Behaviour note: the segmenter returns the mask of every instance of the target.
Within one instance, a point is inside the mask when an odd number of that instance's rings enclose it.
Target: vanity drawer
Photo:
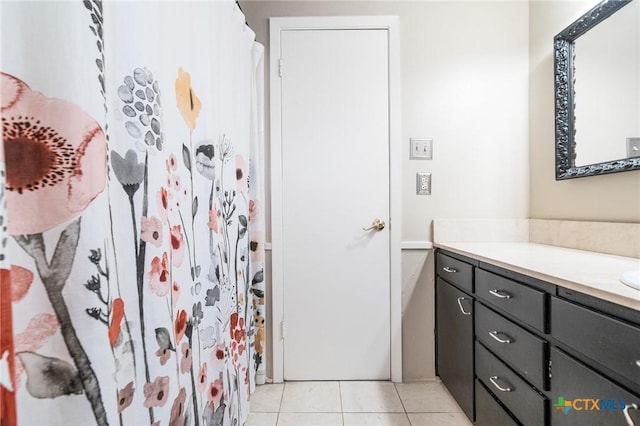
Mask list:
[[[538,388],[546,390],[545,357],[547,342],[532,334],[524,329],[481,304],[476,302],[476,321],[475,325],[476,333],[476,338]]]
[[[578,351],[587,357],[628,379],[633,383],[637,383],[640,390],[640,327],[633,325],[574,304],[552,296],[551,309],[551,331],[553,336],[573,349]]]
[[[473,292],[473,266],[438,252],[436,260],[436,271],[439,276],[452,283],[469,292]]]
[[[545,333],[545,293],[508,279],[477,268],[475,279],[476,295],[491,305],[515,317],[538,330]]]
[[[476,379],[475,383],[476,405],[476,417],[475,426],[518,426],[518,424],[486,389],[484,385],[480,381]]]
[[[556,348],[551,349],[552,370],[551,391],[549,395],[553,408],[551,415],[551,425],[579,426],[588,425],[623,425],[630,424],[625,420],[624,409],[628,406],[628,414],[633,423],[640,426],[640,410],[631,408],[633,403],[640,407],[640,396],[629,392],[580,362]]]
[[[526,425],[545,425],[547,400],[522,379],[507,366],[476,341],[476,375],[515,416],[520,422]]]

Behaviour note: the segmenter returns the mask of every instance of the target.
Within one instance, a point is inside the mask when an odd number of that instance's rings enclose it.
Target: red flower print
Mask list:
[[[209,209],[209,217],[208,226],[213,232],[218,233],[219,233],[218,219],[221,215],[221,213],[217,208],[215,205],[210,211]]]
[[[2,139],[4,143],[8,217],[7,227],[10,235],[34,234],[46,231],[75,217],[82,212],[97,195],[103,191],[106,181],[106,139],[100,125],[77,106],[67,101],[46,97],[38,92],[32,91],[26,83],[8,74],[0,73],[0,95],[2,122]]]
[[[211,368],[213,372],[224,371],[225,355],[225,348],[223,344],[215,345],[211,353],[211,360],[212,364]]]
[[[169,426],[181,426],[185,424],[184,411],[185,404],[186,400],[186,392],[184,388],[181,388],[177,396],[172,405],[171,413],[170,417]]]
[[[157,247],[161,247],[163,236],[163,229],[162,222],[158,218],[154,217],[147,218],[149,217],[142,216],[141,221],[141,234],[140,238],[145,241],[154,245]]]
[[[121,413],[125,409],[132,403],[135,390],[133,382],[129,382],[125,387],[118,392],[118,412]]]
[[[175,171],[177,168],[177,161],[176,157],[172,152],[172,155],[171,153],[166,161],[166,167],[168,172]]]
[[[121,322],[124,316],[124,302],[121,298],[117,298],[113,300],[112,309],[112,316],[111,325],[109,326],[108,333],[109,339],[112,347],[115,347],[118,338],[120,334],[121,328]]]
[[[259,214],[259,210],[258,206],[257,201],[256,201],[252,199],[250,200],[249,201],[249,221],[251,222],[255,222]]]
[[[201,393],[205,390],[207,382],[207,364],[205,361],[200,367],[200,369],[198,377],[197,387],[199,392]]]
[[[155,353],[159,358],[160,363],[161,365],[165,365],[170,358],[171,354],[171,350],[167,348],[159,348]]]
[[[243,317],[239,317],[238,313],[232,313],[230,319],[230,325],[231,323],[230,331],[230,335],[231,339],[236,341],[238,343],[242,343],[245,337],[245,331],[244,324],[245,320]]]
[[[181,266],[184,256],[184,237],[181,229],[181,225],[172,226],[170,231],[171,237],[172,260],[172,264],[177,267]]]
[[[144,383],[143,393],[145,397],[145,400],[143,404],[145,408],[156,407],[163,407],[167,400],[169,392],[169,376],[162,376],[155,379],[153,383]]]
[[[220,400],[222,396],[223,390],[223,385],[221,379],[215,379],[209,386],[208,393],[207,398],[208,396],[208,403],[215,407],[219,406]]]
[[[180,285],[176,282],[174,281],[173,285],[172,286],[172,303],[174,307],[180,297],[181,291]]]
[[[173,174],[171,176],[172,186],[174,190],[179,192],[181,189],[182,188],[181,183],[181,179],[179,175]]]
[[[169,207],[169,202],[171,195],[165,187],[161,187],[157,193],[157,205],[160,217],[163,222],[166,221],[168,213]]]
[[[151,265],[151,269],[148,273],[149,277],[149,287],[152,292],[161,297],[166,296],[170,290],[169,280],[168,261],[166,252],[162,254],[162,260],[156,256],[152,260]]]
[[[176,318],[175,323],[176,345],[181,340],[185,333],[187,325],[187,314],[185,310],[180,310]]]
[[[11,301],[15,303],[23,299],[28,291],[33,281],[33,272],[25,268],[15,265],[11,265],[10,273],[11,291]]]
[[[185,342],[181,344],[182,359],[180,365],[180,370],[182,374],[189,372],[191,368],[192,364],[192,351],[190,345]]]
[[[240,155],[236,155],[236,171],[237,187],[238,191],[246,193],[248,191],[247,168],[246,162],[244,158]]]

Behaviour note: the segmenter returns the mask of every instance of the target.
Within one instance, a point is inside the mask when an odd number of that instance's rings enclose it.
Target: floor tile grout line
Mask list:
[[[394,388],[399,399],[403,408],[405,416],[406,417],[409,424],[409,426],[412,426],[411,419],[410,419],[408,414],[403,400],[398,389],[397,384],[398,383],[393,383],[394,387]]]

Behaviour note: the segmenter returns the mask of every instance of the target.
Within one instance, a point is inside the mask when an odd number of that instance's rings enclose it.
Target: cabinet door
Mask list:
[[[479,380],[476,380],[476,415],[475,426],[517,426],[518,424],[486,389]]]
[[[551,417],[553,425],[573,425],[577,426],[590,425],[622,425],[629,424],[625,420],[624,409],[627,407],[629,417],[636,425],[640,425],[640,412],[636,409],[629,409],[634,404],[640,407],[640,397],[629,392],[595,371],[557,349],[552,347],[551,353],[552,367],[551,394],[553,408]]]
[[[473,340],[473,298],[442,280],[438,277],[436,290],[437,352],[437,371],[443,382],[468,417],[474,420],[474,383],[473,360],[474,355]]]

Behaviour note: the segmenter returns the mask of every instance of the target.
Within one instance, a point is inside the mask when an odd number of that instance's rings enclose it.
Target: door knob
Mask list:
[[[384,229],[385,227],[385,222],[379,219],[375,219],[372,223],[370,227],[367,228],[363,228],[364,231],[368,231],[373,230],[380,231]]]

